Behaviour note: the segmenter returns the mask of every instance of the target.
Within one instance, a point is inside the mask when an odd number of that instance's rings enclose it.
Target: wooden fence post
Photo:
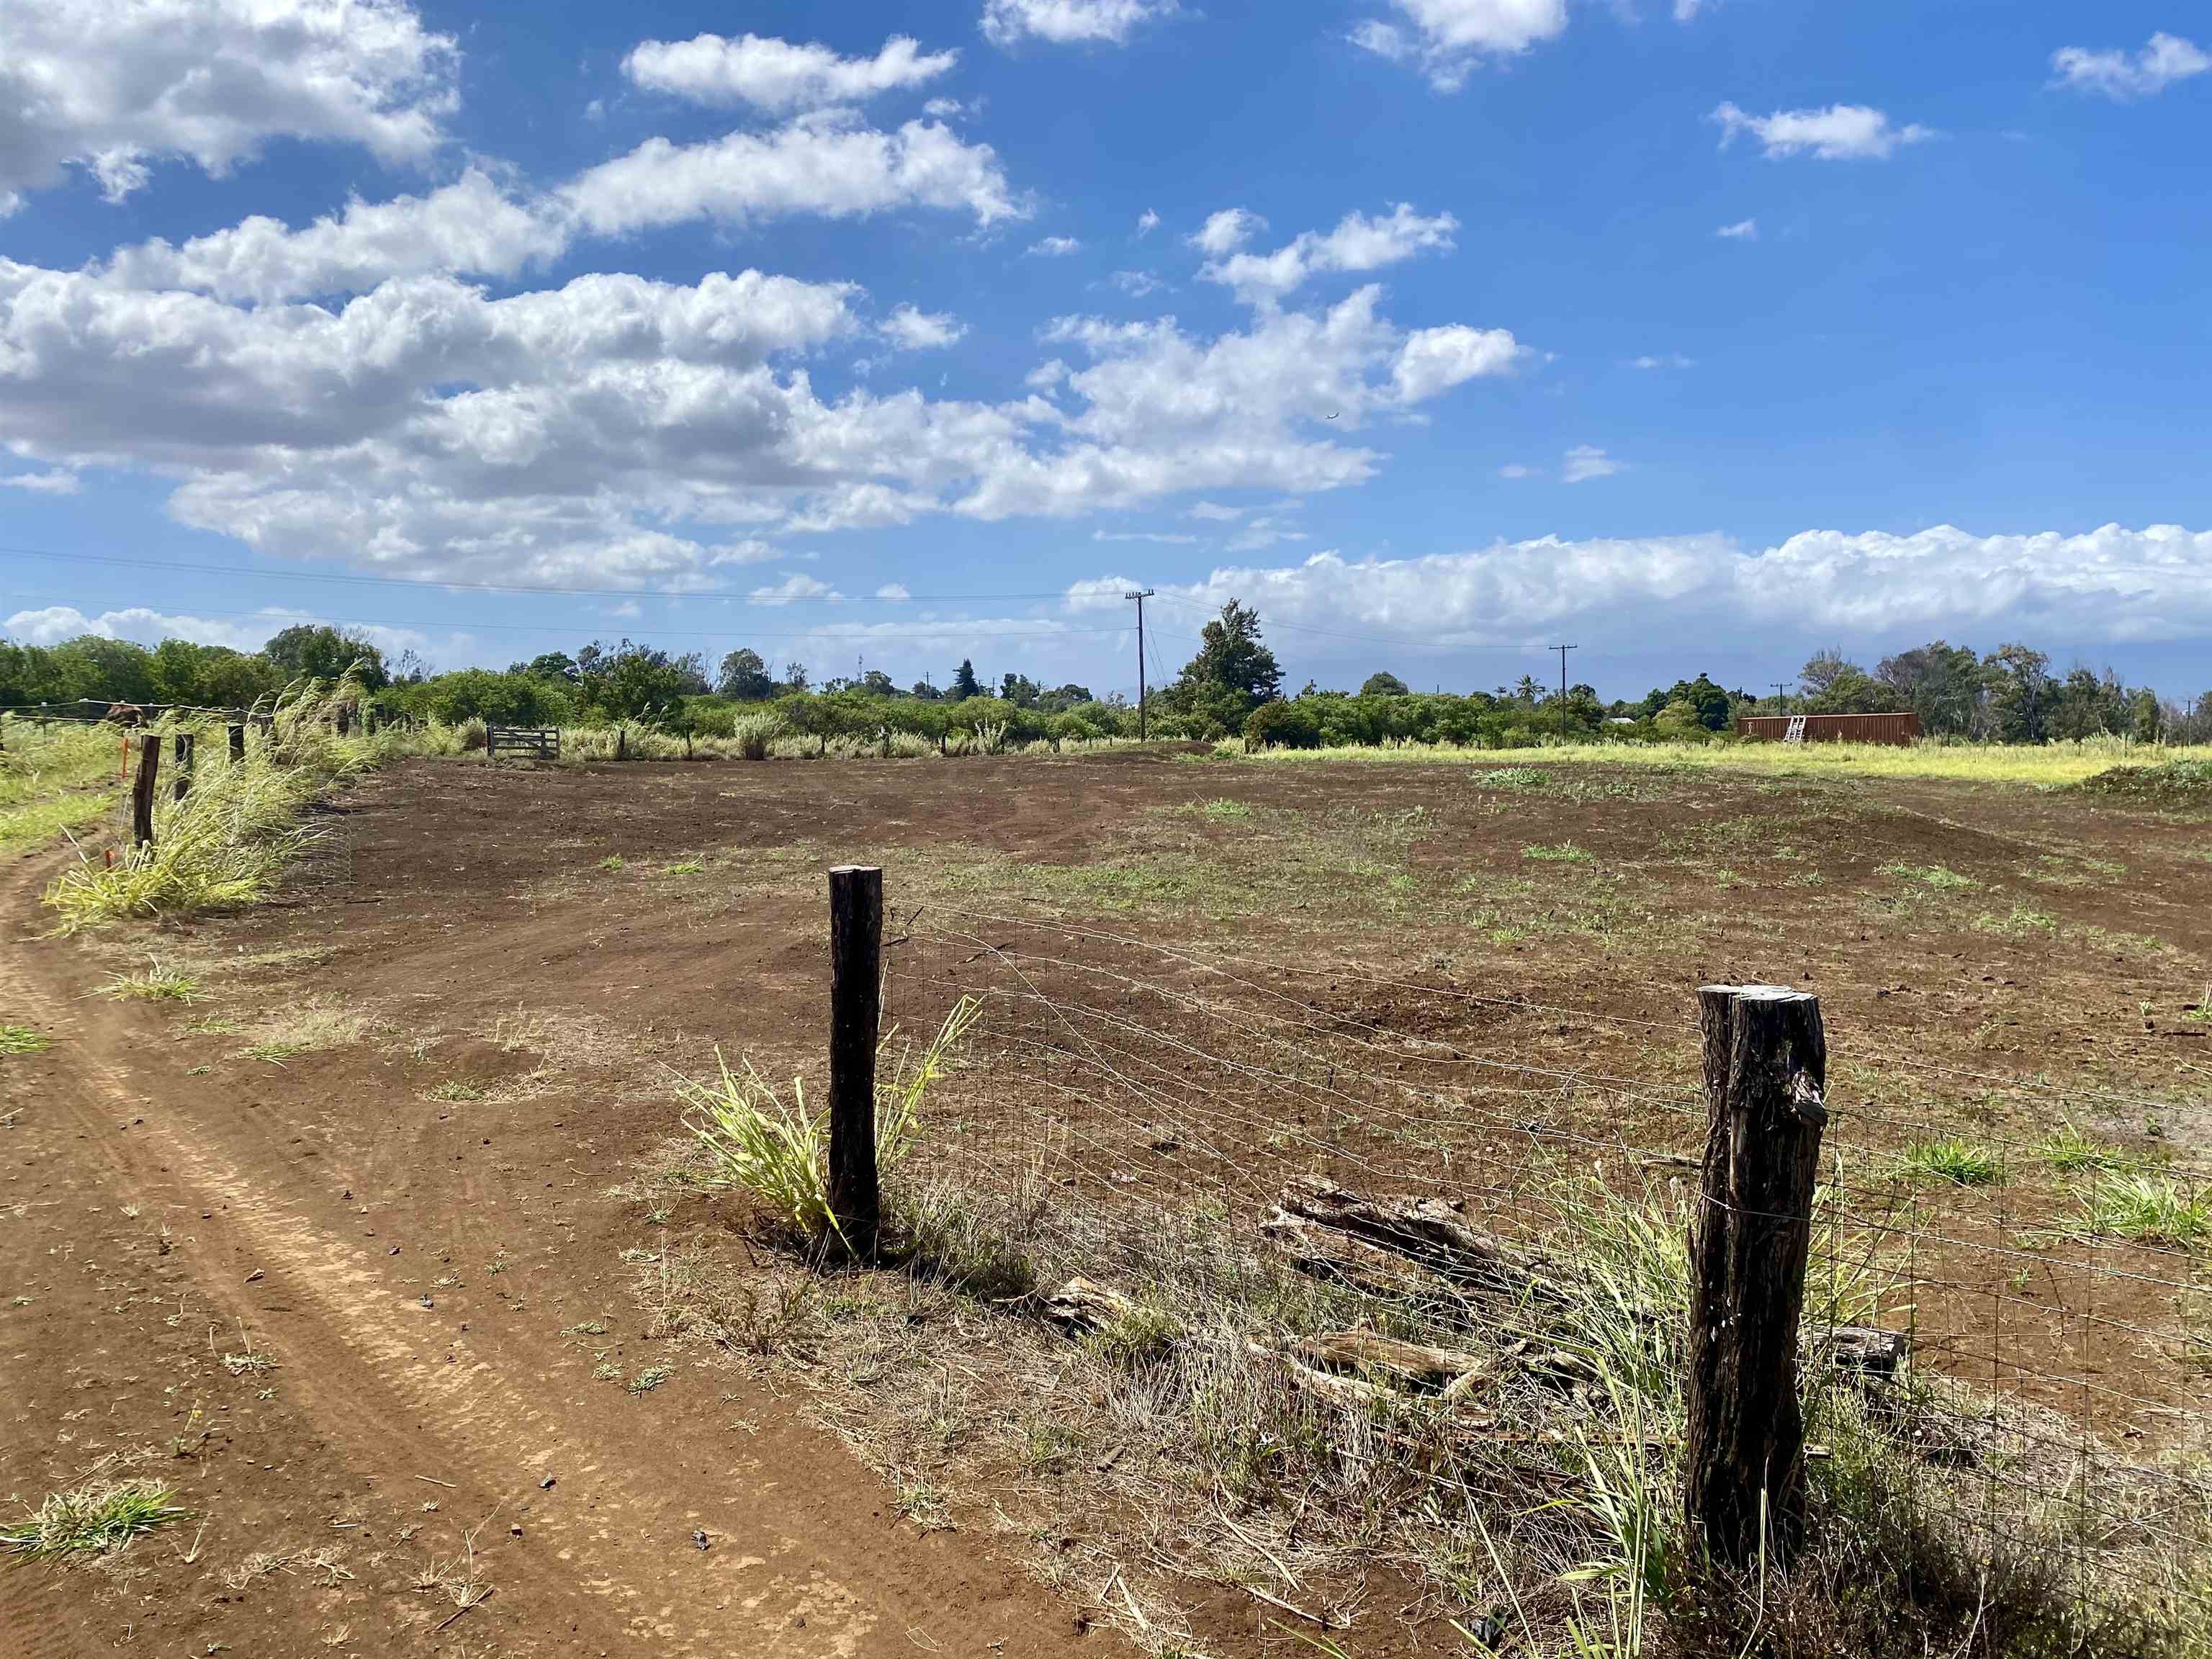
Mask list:
[[[244,723],[233,723],[228,726],[228,753],[231,764],[242,763],[246,757],[246,730]]]
[[[158,733],[148,732],[141,737],[138,771],[132,787],[133,837],[137,845],[151,848],[154,839],[154,811],[156,781],[161,757],[161,739]]]
[[[1706,986],[1698,991],[1709,1123],[1699,1209],[1692,1222],[1684,1480],[1685,1515],[1715,1556],[1738,1566],[1789,1548],[1802,1516],[1803,1424],[1796,1389],[1798,1338],[1825,1107],[1825,1039],[1818,998],[1777,986]]]
[[[173,784],[173,798],[179,801],[185,799],[190,792],[196,760],[196,738],[194,734],[179,732],[174,734],[173,758],[176,774]]]
[[[336,710],[335,720],[335,729],[337,736],[345,738],[349,733],[350,710],[347,705],[340,704]]]
[[[848,1248],[865,1259],[874,1255],[880,1211],[876,1143],[875,1070],[880,1015],[880,956],[883,890],[880,867],[841,866],[830,871],[831,999],[829,1194],[832,1212]]]

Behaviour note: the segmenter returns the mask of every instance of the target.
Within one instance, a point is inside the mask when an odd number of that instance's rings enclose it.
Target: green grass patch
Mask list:
[[[805,1236],[841,1232],[829,1200],[827,1111],[808,1108],[801,1079],[793,1079],[788,1099],[764,1078],[748,1057],[734,1073],[716,1049],[718,1077],[706,1079],[678,1079],[686,1127],[707,1155],[710,1171],[703,1185],[744,1189],[769,1207],[778,1219]],[[897,1043],[896,1030],[886,1032],[879,1043],[876,1102],[878,1166],[886,1176],[896,1170],[918,1137],[921,1109],[930,1088],[944,1076],[948,1062],[981,1014],[981,1005],[964,996],[954,1007],[937,1036],[918,1056]]]
[[[95,994],[110,998],[175,1003],[189,1006],[199,998],[202,989],[200,982],[190,975],[151,960],[147,969],[132,973],[111,975]]]
[[[1530,845],[1523,848],[1522,856],[1526,860],[1546,862],[1574,863],[1586,863],[1592,860],[1593,854],[1570,841],[1555,845]]]
[[[2052,938],[2058,936],[2060,925],[2057,918],[2049,912],[2030,905],[2015,905],[2008,915],[2000,916],[1985,912],[1974,919],[1972,925],[1976,931],[2019,938],[2039,933]]]
[[[664,876],[686,876],[702,873],[705,867],[704,863],[697,860],[687,860],[664,866],[660,872]]]
[[[2068,1120],[2050,1135],[2037,1150],[2037,1156],[2053,1170],[2065,1175],[2089,1170],[2110,1171],[2124,1168],[2133,1161],[2124,1151],[2093,1139]]]
[[[28,1054],[40,1052],[50,1046],[50,1039],[43,1034],[20,1024],[0,1023],[0,1056]]]
[[[1476,772],[1471,781],[1480,787],[1516,793],[1530,793],[1547,787],[1553,781],[1551,775],[1540,768],[1527,765],[1490,769]]]
[[[0,1548],[31,1559],[53,1559],[114,1553],[156,1528],[183,1517],[189,1512],[174,1504],[173,1492],[155,1480],[137,1480],[102,1486],[92,1485],[50,1495],[15,1526],[0,1534]]]
[[[1916,866],[1898,861],[1879,866],[1877,873],[1891,876],[1941,890],[1974,890],[1982,885],[1978,880],[1941,865]]]
[[[2212,1198],[2186,1191],[2170,1178],[2138,1175],[2097,1182],[2076,1194],[2081,1207],[2081,1230],[2095,1237],[2118,1237],[2145,1243],[2194,1249],[2212,1239]]]
[[[112,791],[91,793],[71,793],[0,810],[0,850],[40,844],[65,831],[75,831],[98,822],[115,807],[117,797]]]
[[[615,872],[623,870],[626,866],[626,861],[621,854],[611,854],[599,861],[597,867],[602,872]]]
[[[1938,1180],[1965,1187],[1995,1186],[2004,1179],[2003,1162],[1996,1151],[1958,1137],[1911,1143],[1899,1155],[1899,1172],[1912,1178]]]

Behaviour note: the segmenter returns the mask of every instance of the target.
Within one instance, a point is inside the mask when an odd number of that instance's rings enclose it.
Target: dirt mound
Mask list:
[[[2153,805],[2177,806],[2212,805],[2212,761],[2179,760],[2152,765],[2125,765],[2112,768],[2091,776],[2078,786],[2086,791]]]

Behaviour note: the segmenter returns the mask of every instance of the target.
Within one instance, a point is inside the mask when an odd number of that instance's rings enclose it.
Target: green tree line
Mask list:
[[[996,729],[1009,741],[1137,735],[1137,710],[1118,694],[1101,698],[1073,681],[1052,687],[1010,672],[990,683],[963,659],[940,688],[927,678],[902,688],[879,670],[816,682],[798,661],[775,667],[749,647],[731,650],[709,671],[706,657],[623,640],[543,654],[501,670],[471,668],[433,675],[410,652],[391,662],[369,639],[328,626],[301,624],[283,629],[256,653],[168,639],[155,647],[90,635],[46,648],[0,641],[0,706],[57,705],[79,700],[249,708],[303,677],[333,678],[350,667],[385,713],[456,725],[474,718],[501,725],[640,724],[670,732],[726,736],[747,714],[771,714],[792,733],[826,737],[908,733],[929,738]],[[1354,692],[1306,686],[1291,696],[1255,609],[1232,600],[1203,629],[1197,653],[1148,702],[1146,726],[1155,736],[1306,746],[1414,742],[1510,747],[1571,738],[1681,738],[1724,732],[1744,714],[1914,712],[1929,735],[2023,744],[2112,733],[2144,740],[2212,741],[2212,693],[2182,705],[2082,667],[2058,676],[2044,653],[2011,643],[1984,654],[1939,640],[1863,666],[1830,649],[1805,663],[1795,690],[1764,700],[1700,674],[1631,700],[1603,701],[1589,685],[1541,686],[1530,676],[1487,692],[1419,694],[1387,670],[1370,674]]]

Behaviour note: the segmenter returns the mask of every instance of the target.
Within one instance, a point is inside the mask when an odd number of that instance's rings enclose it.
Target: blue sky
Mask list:
[[[1702,670],[1760,686],[1830,642],[1869,657],[1940,634],[1985,648],[2014,637],[2183,696],[2212,684],[2212,469],[2205,465],[2212,284],[2212,28],[2183,4],[1796,3],[1777,0],[1376,0],[1271,6],[1143,0],[963,0],[959,5],[468,5],[438,0],[11,0],[0,15],[0,628],[22,640],[98,630],[253,643],[299,615],[360,623],[446,667],[628,634],[714,657],[744,643],[824,675],[868,665],[942,682],[956,662],[1116,688],[1134,682],[1127,586],[1154,586],[1155,672],[1180,663],[1207,611],[1231,594],[1255,601],[1292,682],[1352,683],[1376,666],[1461,690],[1546,672],[1547,643],[1577,641],[1576,677],[1620,695]]]

